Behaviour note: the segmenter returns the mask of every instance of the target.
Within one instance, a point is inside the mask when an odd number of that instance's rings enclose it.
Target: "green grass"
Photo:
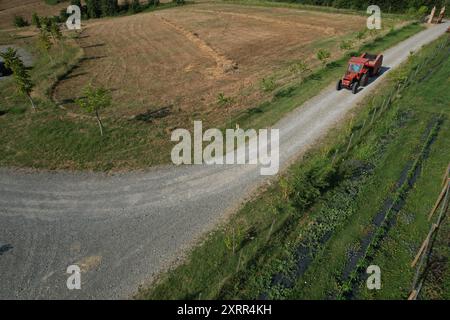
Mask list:
[[[443,111],[446,118],[450,112],[445,106],[449,99],[447,89],[449,80],[444,68],[420,84],[412,84],[395,99],[392,105],[376,117],[372,125],[368,124],[374,110],[384,99],[383,93],[389,92],[395,83],[431,53],[439,41],[423,50],[401,69],[391,73],[378,92],[379,96],[364,108],[358,109],[357,114],[341,127],[329,134],[322,144],[309,152],[302,161],[294,164],[280,180],[268,187],[254,200],[248,203],[224,225],[208,236],[201,245],[193,249],[186,262],[161,277],[153,288],[141,291],[137,298],[156,299],[196,299],[239,298],[252,299],[264,296],[271,298],[319,298],[337,298],[342,291],[342,272],[348,259],[349,249],[357,250],[361,240],[370,228],[372,219],[386,198],[396,190],[395,185],[402,173],[407,162],[417,158],[422,149],[424,132],[431,119]],[[412,260],[411,253],[417,249],[429,224],[418,218],[421,232],[403,231],[394,226],[382,243],[381,248],[397,233],[413,238],[408,247],[401,241],[393,241],[394,248],[379,249],[374,259],[382,268],[383,282],[392,280],[391,288],[376,293],[383,297],[403,298],[411,278],[404,268]],[[437,164],[431,168],[437,176],[441,175],[448,159],[444,144],[449,141],[447,117],[428,157],[424,163],[424,171],[434,160]],[[312,249],[312,261],[301,278],[295,278],[296,252],[300,245]],[[428,192],[428,185],[423,187],[424,197],[415,201],[423,205],[423,209],[430,208],[439,190],[436,185]],[[275,275],[283,276],[292,286],[274,285],[273,279]],[[348,154],[342,151],[346,148],[349,136],[353,132],[355,138]],[[409,249],[408,254],[397,259],[390,253]],[[355,175],[351,169],[353,165],[356,169],[367,168],[364,174]],[[322,244],[321,239],[331,231],[332,237]],[[383,263],[378,256],[381,251],[387,254]],[[425,174],[416,182],[419,189]],[[331,165],[336,150],[341,150]],[[402,270],[397,270],[398,263],[402,263]],[[359,297],[370,298],[362,292]],[[408,200],[416,193],[414,188]],[[410,213],[407,205],[403,210]],[[417,99],[419,91],[422,98]],[[429,180],[436,181],[432,175]],[[447,58],[445,66],[450,64]],[[429,64],[436,64],[436,59]]]
[[[409,295],[415,270],[409,266],[431,226],[431,222],[428,222],[427,216],[442,188],[441,186],[442,176],[450,160],[448,156],[448,143],[450,139],[450,128],[448,124],[450,94],[448,90],[450,79],[446,70],[450,69],[450,59],[447,59],[431,77],[422,85],[417,86],[415,91],[410,93],[404,97],[404,103],[409,106],[412,110],[416,110],[416,118],[424,121],[434,115],[439,114],[444,114],[446,119],[433,145],[429,156],[421,170],[421,176],[408,198],[404,207],[399,213],[396,225],[389,233],[374,259],[373,263],[380,266],[383,273],[383,290],[375,292],[362,288],[361,297],[381,299],[405,298]],[[431,282],[426,283],[423,298],[440,299],[448,299],[450,292],[450,271],[447,261],[437,275],[430,274]],[[446,219],[439,233],[437,244],[436,256],[444,257],[448,261],[450,254],[448,239],[449,220]],[[412,131],[415,126],[411,126]]]

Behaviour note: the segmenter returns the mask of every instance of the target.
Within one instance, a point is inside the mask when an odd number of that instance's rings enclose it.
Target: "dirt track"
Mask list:
[[[245,199],[248,194],[264,181],[256,166],[184,166],[159,168],[143,173],[135,173],[111,176],[85,173],[22,173],[4,169],[0,173],[0,299],[27,298],[31,299],[42,298],[129,298],[142,283],[150,280],[154,274],[162,271],[168,263],[173,263],[200,235],[214,227],[229,212]],[[288,115],[274,127],[280,129],[280,164],[285,167],[292,158],[306,150],[338,122],[376,87],[379,79],[355,96],[347,91],[336,92],[332,86]],[[393,69],[408,58],[410,52],[435,39],[444,33],[449,23],[433,27],[405,41],[385,52],[385,66]],[[66,267],[75,262],[83,266],[82,290],[69,291],[66,287]]]

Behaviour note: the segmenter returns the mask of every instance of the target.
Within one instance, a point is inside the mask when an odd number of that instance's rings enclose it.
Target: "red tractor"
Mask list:
[[[337,90],[341,90],[343,88],[351,89],[354,94],[357,93],[360,86],[365,86],[369,83],[369,78],[375,76],[379,74],[382,66],[383,60],[383,55],[376,55],[365,53],[359,57],[353,57],[349,60],[348,67],[347,71],[343,78],[338,81],[336,88]]]

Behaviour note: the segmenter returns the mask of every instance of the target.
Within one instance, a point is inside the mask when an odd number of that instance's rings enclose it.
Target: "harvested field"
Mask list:
[[[115,104],[111,111],[117,116],[127,117],[150,110],[172,105],[178,116],[173,126],[180,125],[180,119],[192,116],[217,124],[222,124],[227,113],[251,107],[262,97],[258,84],[262,78],[270,75],[291,62],[301,59],[308,61],[310,65],[317,63],[315,56],[318,41],[331,50],[338,48],[340,38],[365,27],[365,18],[357,15],[344,15],[279,8],[252,7],[235,5],[203,3],[166,10],[116,18],[88,21],[78,42],[85,52],[85,58],[75,70],[57,86],[53,95],[56,100],[71,106],[70,102],[79,96],[82,88],[91,82],[95,85],[101,85],[112,90]],[[227,112],[218,112],[217,98],[220,93],[232,98],[232,103],[227,106]]]
[[[39,15],[43,15],[47,16],[54,15],[59,15],[60,10],[65,7],[67,7],[67,3],[62,3],[55,5],[50,5],[46,4],[43,0],[2,0],[0,3],[0,29],[8,29],[14,27],[13,22],[14,16],[17,15],[21,16],[31,23],[31,18],[33,13],[35,12]]]

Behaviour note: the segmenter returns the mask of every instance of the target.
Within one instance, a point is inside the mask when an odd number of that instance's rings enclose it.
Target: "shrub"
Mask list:
[[[23,18],[22,16],[16,15],[14,18],[13,22],[14,26],[19,27],[19,28],[24,27],[29,25],[28,21]]]
[[[350,50],[352,47],[352,42],[349,40],[343,40],[340,45],[340,49],[343,50]]]
[[[335,169],[328,160],[325,159],[319,160],[307,171],[299,174],[297,178],[295,179],[293,189],[293,202],[297,209],[302,210],[307,209],[323,192],[336,183],[337,177]]]
[[[295,87],[291,86],[289,87],[283,88],[275,92],[274,97],[277,99],[285,97],[291,97],[293,94],[295,90]]]

